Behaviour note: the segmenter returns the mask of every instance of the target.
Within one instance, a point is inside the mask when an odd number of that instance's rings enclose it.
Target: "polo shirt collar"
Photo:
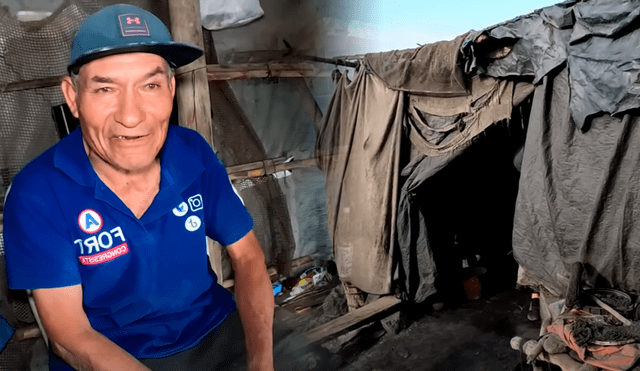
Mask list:
[[[152,221],[167,213],[183,201],[181,193],[199,177],[205,170],[201,155],[197,154],[178,134],[176,128],[170,125],[168,135],[160,155],[161,165],[161,176],[160,189],[152,204],[140,220],[144,223]],[[99,178],[93,168],[85,151],[80,127],[64,138],[56,145],[54,157],[54,166],[59,169],[79,185],[87,187],[95,188],[95,198],[107,202],[116,208],[132,216],[131,212],[124,204]],[[181,161],[175,161],[176,157],[189,160],[189,164]]]

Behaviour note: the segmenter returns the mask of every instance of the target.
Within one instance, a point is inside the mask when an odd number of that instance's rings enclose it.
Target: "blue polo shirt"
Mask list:
[[[252,229],[253,220],[232,187],[225,169],[205,140],[196,131],[171,125],[161,155],[161,173],[160,190],[149,208],[139,220],[98,177],[91,165],[83,146],[81,131],[76,130],[26,166],[14,179],[5,203],[4,218],[4,238],[9,286],[14,289],[51,288],[82,284],[84,309],[93,327],[137,358],[161,358],[192,347],[236,309],[231,293],[218,285],[207,256],[206,235],[226,246],[238,241]]]

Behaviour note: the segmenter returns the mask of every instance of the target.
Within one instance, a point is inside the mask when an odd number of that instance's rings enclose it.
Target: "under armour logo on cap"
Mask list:
[[[132,13],[128,13],[119,15],[118,18],[122,36],[124,37],[133,36],[151,36],[150,33],[149,28],[145,20],[140,15]]]

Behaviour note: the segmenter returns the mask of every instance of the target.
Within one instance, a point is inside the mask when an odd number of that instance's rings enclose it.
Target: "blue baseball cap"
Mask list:
[[[173,41],[167,27],[153,14],[143,9],[128,4],[116,4],[104,8],[86,18],[81,25],[73,40],[69,57],[68,71],[77,73],[82,65],[99,58],[111,55],[132,52],[145,52],[157,54],[166,59],[171,67],[176,68],[187,64],[199,58],[203,53],[202,48],[192,45]]]

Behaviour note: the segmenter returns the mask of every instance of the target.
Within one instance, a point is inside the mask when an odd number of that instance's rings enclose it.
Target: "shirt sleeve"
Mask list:
[[[29,289],[63,287],[81,283],[74,246],[69,241],[68,230],[55,196],[51,189],[44,181],[35,179],[27,180],[16,177],[8,192],[4,208],[4,216],[3,235],[8,281],[9,286],[13,289]]]
[[[207,235],[224,246],[228,246],[238,241],[253,229],[253,219],[238,194],[234,190],[224,166],[205,141],[208,148],[207,155],[205,177],[206,177],[204,194],[206,201],[205,222]]]

